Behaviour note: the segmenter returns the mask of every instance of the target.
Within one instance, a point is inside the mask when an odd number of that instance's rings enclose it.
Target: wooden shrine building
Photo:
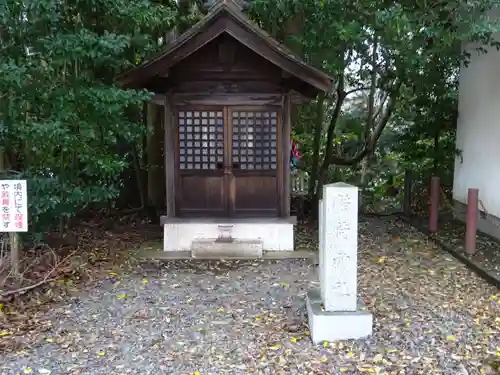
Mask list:
[[[165,134],[166,214],[161,221],[164,228],[164,251],[188,251],[207,246],[212,242],[248,242],[260,250],[293,251],[293,230],[294,218],[290,218],[290,173],[291,101],[312,99],[320,92],[329,92],[333,80],[324,73],[308,65],[254,24],[233,0],[217,1],[203,19],[169,45],[157,56],[118,78],[120,85],[126,88],[145,88],[163,98],[165,109]]]

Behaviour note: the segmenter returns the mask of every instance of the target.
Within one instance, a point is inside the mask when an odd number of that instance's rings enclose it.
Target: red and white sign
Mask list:
[[[28,232],[28,218],[27,185],[26,180],[0,180],[0,232]]]

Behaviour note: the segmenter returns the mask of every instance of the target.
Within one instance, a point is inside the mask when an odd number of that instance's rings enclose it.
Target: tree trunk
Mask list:
[[[309,178],[308,194],[309,198],[314,200],[316,190],[316,183],[318,180],[318,175],[320,159],[321,141],[324,125],[324,101],[325,97],[322,93],[317,99],[316,116],[314,123],[313,153],[312,158],[311,174]],[[315,204],[314,201],[311,203]]]
[[[366,158],[361,161],[360,181],[359,198],[359,211],[364,211],[365,205],[364,199],[362,199],[364,190],[365,190],[368,182],[368,158]]]
[[[0,173],[4,173],[5,169],[6,171],[5,162],[5,158],[4,156],[5,152],[4,148],[0,146]]]
[[[436,128],[434,136],[433,154],[433,174],[437,176],[439,165],[439,145],[440,129]]]
[[[146,187],[147,183],[144,178],[144,172],[140,165],[138,152],[136,144],[132,144],[132,149],[133,167],[137,185],[137,190],[139,193],[140,205],[141,209],[146,208],[148,199],[146,191]]]
[[[20,275],[20,258],[21,242],[20,238],[19,233],[15,232],[11,232],[7,235],[9,236],[10,252],[10,262],[11,270],[12,274],[16,277]],[[5,178],[4,173],[5,175],[10,166],[6,164],[5,149],[2,147],[0,147],[0,180]]]

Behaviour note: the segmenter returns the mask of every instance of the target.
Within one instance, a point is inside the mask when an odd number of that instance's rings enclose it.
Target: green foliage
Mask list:
[[[302,166],[311,176],[309,190],[311,197],[317,197],[319,189],[324,182],[343,180],[361,185],[374,196],[386,195],[388,186],[401,187],[403,171],[408,168],[427,175],[434,170],[451,170],[455,155],[454,145],[459,63],[467,63],[471,50],[461,51],[460,44],[465,41],[479,42],[486,47],[499,45],[492,37],[500,28],[497,20],[487,19],[485,11],[496,3],[492,0],[465,3],[456,1],[406,1],[358,0],[351,2],[336,0],[253,0],[250,13],[256,22],[311,63],[328,71],[335,79],[335,89],[299,109],[294,117],[294,133],[303,156]],[[118,73],[139,63],[160,47],[162,35],[174,26],[183,31],[201,17],[200,1],[146,0],[95,0],[90,2],[74,0],[4,0],[0,5],[0,149],[4,169],[16,171],[6,175],[29,179],[30,220],[36,230],[41,231],[89,206],[112,203],[123,188],[122,173],[132,160],[142,157],[145,127],[142,123],[141,105],[151,95],[146,92],[118,89],[113,83]],[[486,52],[483,46],[477,52]]]
[[[120,145],[136,143],[146,129],[140,122],[140,110],[142,102],[150,97],[150,93],[119,89],[112,84],[116,74],[142,60],[145,55],[158,48],[158,36],[173,26],[175,7],[171,4],[164,5],[144,0],[131,0],[126,2],[115,0],[80,1],[38,0],[24,2],[5,0],[0,7],[0,143],[5,145],[4,156],[9,169],[22,171],[21,177],[29,179],[30,220],[35,230],[44,230],[63,217],[70,217],[89,205],[108,202],[119,194],[120,174],[127,165],[123,153],[118,152]]]
[[[387,183],[400,185],[404,168],[410,168],[427,175],[436,170],[451,170],[455,155],[454,144],[454,131],[458,91],[458,71],[460,63],[466,64],[472,53],[484,53],[489,46],[499,48],[494,36],[500,29],[499,20],[487,18],[487,11],[497,3],[491,0],[475,2],[442,1],[438,2],[361,0],[350,2],[335,0],[285,0],[277,1],[255,0],[253,4],[253,17],[268,21],[261,24],[303,55],[308,61],[328,71],[336,80],[335,91],[320,100],[321,111],[316,111],[318,101],[302,107],[295,123],[295,131],[305,157],[303,166],[311,173],[310,196],[316,196],[322,183],[340,179],[357,183],[382,194]],[[481,42],[483,48],[461,50],[462,42]],[[293,29],[292,36],[287,30],[291,24]]]

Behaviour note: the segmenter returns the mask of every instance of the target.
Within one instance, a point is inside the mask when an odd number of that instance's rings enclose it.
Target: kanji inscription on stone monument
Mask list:
[[[320,276],[321,295],[325,311],[355,311],[357,307],[357,246],[358,204],[358,191],[357,187],[343,183],[335,183],[324,186],[320,217],[322,221],[320,233],[321,237]]]

